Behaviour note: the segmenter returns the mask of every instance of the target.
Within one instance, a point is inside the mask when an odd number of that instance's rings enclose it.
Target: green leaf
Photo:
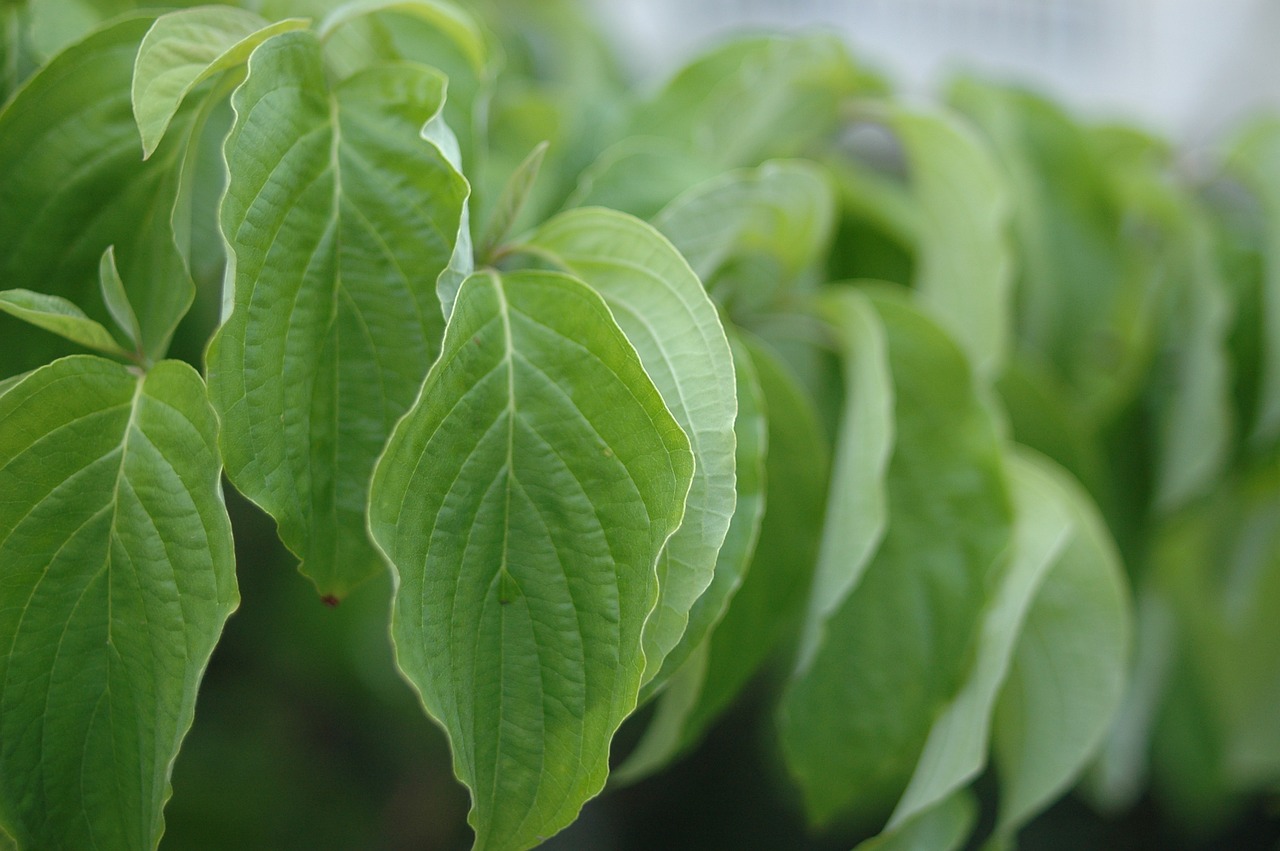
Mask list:
[[[817,564],[798,654],[797,669],[801,672],[808,668],[822,644],[827,621],[842,607],[857,585],[884,536],[889,517],[885,479],[895,440],[893,380],[888,359],[888,344],[881,319],[867,297],[849,288],[833,289],[822,302],[823,314],[829,323],[843,355],[844,400]]]
[[[549,145],[544,141],[537,144],[511,175],[497,202],[476,253],[480,258],[488,258],[509,233],[535,184]]]
[[[1082,771],[1104,736],[1122,697],[1128,665],[1130,612],[1124,572],[1114,542],[1088,496],[1057,467],[1039,459],[1040,471],[1054,478],[1074,526],[1074,534],[1045,577],[1025,619],[1009,672],[998,699],[994,721],[994,755],[1002,796],[996,834],[1012,835],[1025,821],[1062,793]]]
[[[858,845],[854,851],[956,851],[963,848],[977,821],[978,810],[976,801],[973,795],[963,789],[936,805],[916,815],[897,829],[883,833]]]
[[[0,561],[5,567],[0,590],[0,694],[0,821],[23,848],[156,848],[164,827],[163,814],[173,763],[192,718],[198,684],[225,620],[237,605],[231,531],[221,492],[215,418],[198,375],[187,364],[163,361],[146,374],[90,356],[74,356],[35,371],[0,397]]]
[[[768,451],[765,461],[765,511],[749,570],[726,613],[702,646],[706,654],[705,671],[697,680],[697,702],[684,716],[680,751],[695,744],[792,630],[803,607],[817,555],[830,462],[828,444],[811,400],[771,350],[750,336],[741,335],[751,355],[764,397],[768,431]],[[675,676],[668,688],[677,694],[690,686],[683,681],[695,664],[692,659]]]
[[[959,117],[942,109],[890,108],[888,118],[902,145],[907,160],[910,188],[919,208],[916,278],[913,284],[938,319],[968,353],[981,376],[998,375],[1011,342],[1013,255],[1008,233],[1011,222],[1011,206],[1005,180],[986,145]]]
[[[474,275],[460,289],[440,360],[431,368],[417,403],[397,426],[376,469],[371,490],[370,529],[397,577],[392,629],[399,665],[421,694],[425,708],[449,732],[457,775],[471,789],[477,849],[525,849],[563,828],[605,783],[610,738],[624,717],[635,708],[645,663],[642,631],[658,597],[657,556],[680,523],[694,465],[689,443],[602,300],[584,284],[561,274],[530,272]]]
[[[797,36],[775,35],[739,39],[707,53],[680,71],[652,101],[638,110],[633,123],[634,133],[673,139],[689,152],[722,169],[754,165],[765,159],[795,155],[840,125],[847,98],[879,89],[881,85],[855,65],[842,41],[828,34]]]
[[[1274,721],[1280,694],[1280,536],[1280,464],[1274,457],[1224,482],[1198,509],[1172,518],[1155,539],[1152,560],[1160,588],[1172,603],[1182,639],[1177,644],[1184,689],[1200,696],[1200,708],[1180,694],[1169,701],[1184,704],[1164,712],[1188,715],[1211,743],[1214,770],[1226,790],[1245,794],[1271,784],[1280,773],[1280,731]],[[1168,748],[1172,730],[1161,730],[1158,747]]]
[[[144,160],[153,154],[182,102],[198,84],[220,72],[243,64],[260,43],[279,33],[306,28],[309,22],[298,18],[271,23],[255,14],[227,6],[208,6],[174,12],[160,16],[143,39],[139,48],[131,88],[132,106],[142,140]]]
[[[690,152],[680,142],[666,138],[641,135],[626,137],[603,151],[579,176],[576,187],[564,205],[569,208],[592,206],[606,207],[647,219],[651,218],[691,186],[710,179],[720,171],[713,161]]]
[[[682,527],[667,545],[659,565],[659,602],[645,629],[646,682],[652,681],[686,629],[691,608],[712,581],[718,554],[728,532],[735,505],[734,425],[737,409],[732,353],[716,308],[684,259],[655,229],[635,218],[609,210],[590,208],[566,212],[541,225],[519,248],[539,255],[587,283],[605,299],[675,418],[689,437],[697,464]]]
[[[1259,201],[1264,215],[1265,278],[1261,295],[1262,355],[1258,368],[1259,400],[1251,437],[1255,442],[1271,443],[1280,435],[1280,119],[1262,119],[1251,124],[1235,142],[1227,160],[1227,167],[1249,186]]]
[[[407,410],[438,350],[443,323],[434,287],[453,252],[466,194],[466,183],[436,147],[421,138],[422,127],[440,111],[445,81],[429,69],[404,63],[368,69],[329,89],[317,42],[309,33],[284,33],[260,45],[249,61],[249,74],[232,99],[238,118],[224,146],[230,177],[220,219],[232,251],[230,311],[207,353],[211,398],[224,424],[220,442],[231,482],[276,519],[280,535],[322,595],[339,598],[382,568],[366,534],[365,511],[369,475],[394,422]]]
[[[335,31],[357,18],[384,11],[397,12],[421,19],[448,36],[459,47],[470,62],[475,74],[483,74],[489,61],[489,49],[484,35],[473,18],[457,5],[439,0],[354,0],[338,7],[323,20],[318,29],[319,38],[328,40]]]
[[[768,303],[768,298],[824,257],[831,236],[835,207],[833,191],[819,167],[805,161],[770,161],[756,169],[724,173],[689,189],[655,216],[653,225],[670,239],[698,275],[715,292],[715,276],[732,258],[763,268],[761,278],[772,279],[774,293],[750,294],[752,303]]]
[[[191,304],[195,289],[176,243],[172,220],[181,185],[184,160],[196,128],[191,110],[181,110],[166,141],[149,161],[143,163],[128,92],[138,45],[151,24],[153,16],[139,15],[122,19],[67,49],[34,76],[0,112],[0,161],[7,163],[0,175],[0,280],[9,286],[47,292],[78,304],[94,321],[108,322],[108,312],[99,301],[102,251],[113,245],[118,269],[138,315],[143,349],[151,358],[163,357],[177,324]],[[67,349],[2,322],[0,333],[5,339],[4,370],[15,371],[43,364]]]
[[[1015,511],[1015,527],[1006,567],[984,615],[975,659],[963,687],[937,717],[911,779],[888,824],[887,831],[900,830],[923,813],[927,813],[979,775],[986,763],[992,716],[1000,687],[1005,681],[1026,615],[1042,582],[1068,544],[1074,529],[1069,496],[1060,482],[1062,474],[1042,460],[1023,452],[1009,456],[1007,466]]]
[[[140,350],[142,337],[139,323],[118,270],[113,246],[109,246],[103,253],[99,265],[99,289],[108,313],[136,350]]]
[[[654,682],[669,682],[661,693],[655,718],[625,763],[612,773],[613,781],[631,782],[653,773],[674,758],[686,744],[686,720],[696,707],[706,673],[708,654],[707,637],[723,617],[746,576],[754,552],[765,507],[765,459],[767,455],[767,426],[763,395],[748,347],[736,336],[730,336],[737,379],[738,414],[735,422],[737,487],[737,502],[726,538],[718,556],[712,582],[691,608],[688,627],[677,646],[668,654]]]
[[[901,298],[884,295],[873,300],[887,341],[893,386],[895,437],[886,480],[888,523],[883,539],[848,598],[826,619],[824,636],[810,663],[792,678],[780,706],[781,739],[787,763],[804,793],[808,813],[815,823],[826,823],[848,811],[870,819],[890,807],[906,787],[935,718],[959,690],[970,667],[990,589],[1010,538],[1010,510],[996,424],[976,386],[966,356],[940,327]],[[845,483],[836,476],[829,499],[851,498],[834,492]]]
[[[108,330],[99,323],[91,319],[74,304],[60,297],[41,294],[22,289],[0,291],[0,310],[30,324],[56,334],[83,346],[116,356],[128,358],[130,354],[120,346]]]

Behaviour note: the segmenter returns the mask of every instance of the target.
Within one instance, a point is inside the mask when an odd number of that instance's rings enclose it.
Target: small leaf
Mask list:
[[[133,309],[118,270],[113,246],[109,246],[102,256],[99,267],[99,279],[101,295],[109,313],[117,326],[134,346],[136,350],[141,350],[141,331],[136,314]]]
[[[546,259],[588,284],[603,296],[672,413],[690,439],[697,465],[682,526],[668,544],[658,567],[659,602],[645,629],[646,682],[654,678],[686,629],[691,608],[712,581],[718,554],[727,534],[735,505],[734,426],[737,410],[732,354],[718,312],[688,264],[657,230],[635,218],[609,210],[590,208],[568,211],[543,224],[519,247]]]
[[[0,820],[23,848],[156,848],[164,828],[163,813],[174,759],[192,721],[197,688],[224,623],[237,604],[230,523],[223,502],[216,439],[217,424],[198,374],[185,364],[165,360],[141,378],[130,368],[89,356],[73,356],[36,370],[0,397],[0,563],[5,567],[0,599],[0,741]]]
[[[162,358],[177,325],[191,305],[195,290],[184,258],[175,241],[174,210],[181,188],[185,158],[201,127],[190,107],[180,110],[163,145],[149,161],[141,160],[137,128],[130,110],[129,88],[139,44],[155,16],[132,12],[66,49],[35,75],[0,112],[0,234],[0,280],[9,286],[49,292],[81,306],[96,322],[110,321],[98,298],[102,252],[113,245],[118,269],[138,316],[144,353]],[[1,370],[16,371],[40,365],[66,352],[65,345],[30,334],[1,320],[0,335],[7,341],[0,351]]]
[[[589,287],[561,274],[530,272],[473,275],[461,287],[439,360],[431,369],[416,404],[397,426],[378,464],[371,489],[370,530],[397,577],[392,629],[399,664],[451,739],[456,774],[471,789],[477,849],[525,849],[563,828],[605,783],[610,739],[624,717],[635,708],[645,663],[641,634],[657,598],[656,558],[681,521],[694,465],[688,442],[603,302]]]
[[[762,269],[759,277],[769,282],[770,290],[764,293],[732,293],[739,298],[747,298],[754,307],[765,305],[797,277],[823,259],[831,238],[835,209],[834,194],[821,170],[807,161],[770,161],[756,169],[725,173],[697,185],[674,200],[653,219],[654,226],[667,236],[718,298],[716,274],[733,259]]]
[[[368,68],[330,89],[315,36],[297,32],[281,34],[260,45],[249,61],[249,74],[232,99],[238,118],[224,144],[229,180],[220,219],[232,252],[230,310],[208,351],[210,394],[223,422],[221,441],[229,479],[277,520],[281,540],[302,559],[301,571],[315,582],[319,593],[340,598],[382,568],[367,534],[365,516],[369,476],[393,424],[408,408],[438,350],[443,324],[435,284],[453,254],[468,187],[439,149],[422,138],[422,127],[440,113],[445,81],[429,68],[403,63]]]
[[[890,808],[907,786],[934,719],[959,690],[970,665],[993,577],[1010,537],[1011,516],[996,423],[975,383],[966,355],[938,325],[900,296],[882,295],[872,300],[885,332],[893,385],[895,437],[886,480],[888,523],[882,541],[846,599],[826,620],[822,641],[807,667],[796,672],[780,704],[781,740],[786,761],[802,789],[810,818],[821,825],[847,813],[874,819]],[[846,483],[833,476],[832,490]]]
[[[142,40],[135,64],[131,89],[132,106],[142,140],[144,160],[154,153],[175,114],[188,94],[201,82],[224,70],[243,64],[260,43],[279,33],[306,28],[307,21],[295,18],[273,23],[247,11],[221,5],[175,11],[158,18]]]
[[[119,345],[109,331],[99,323],[91,319],[74,304],[62,298],[22,289],[0,291],[0,310],[35,326],[59,335],[78,344],[108,354],[127,358],[131,355]]]
[[[482,258],[489,258],[497,247],[508,235],[535,184],[549,145],[546,140],[537,144],[511,175],[504,187],[487,226],[476,255]]]

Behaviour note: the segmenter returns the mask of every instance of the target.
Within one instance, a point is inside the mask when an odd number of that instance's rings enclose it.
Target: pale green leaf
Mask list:
[[[763,395],[767,419],[768,451],[765,461],[765,511],[749,569],[728,610],[704,644],[707,656],[705,674],[700,680],[696,704],[685,714],[680,751],[696,743],[795,627],[809,588],[818,548],[830,461],[828,444],[811,401],[773,351],[750,336],[741,335],[752,359]],[[687,664],[668,687],[681,692]]]
[[[536,145],[514,170],[497,201],[476,253],[480,258],[488,258],[503,240],[507,238],[535,184],[549,145],[546,140]]]
[[[603,151],[590,166],[579,175],[577,184],[566,202],[565,207],[601,206],[631,214],[648,220],[691,186],[712,178],[719,170],[714,162],[690,152],[679,142],[668,138],[638,135],[626,137]]]
[[[998,376],[1011,343],[1013,258],[1009,235],[1012,209],[1005,181],[985,143],[957,116],[941,109],[894,107],[889,110],[889,122],[899,138],[907,161],[909,186],[918,206],[915,286],[930,309],[970,356],[978,373],[988,377]]]
[[[129,353],[124,350],[104,326],[90,318],[74,304],[62,298],[22,289],[0,290],[0,310],[25,322],[63,337],[82,346],[120,357],[129,357]]]
[[[140,349],[142,336],[138,320],[130,301],[118,269],[113,246],[109,246],[103,253],[99,265],[99,289],[108,312],[115,324],[126,336],[136,349]]]
[[[960,789],[937,805],[917,814],[897,828],[883,833],[858,845],[854,851],[956,851],[964,847],[977,821],[978,811],[977,802],[972,794]]]
[[[238,118],[224,146],[230,177],[220,216],[230,247],[231,309],[208,350],[210,394],[223,422],[222,446],[231,482],[276,519],[280,534],[322,594],[340,597],[382,568],[366,534],[365,511],[369,475],[394,422],[406,411],[437,352],[443,324],[435,283],[453,253],[466,193],[466,184],[436,146],[421,139],[422,128],[440,109],[445,81],[428,68],[403,64],[371,68],[330,89],[321,63],[319,43],[308,33],[284,33],[262,44],[249,60],[249,75],[232,99]]]
[[[166,141],[149,161],[143,162],[129,100],[129,87],[138,45],[151,24],[152,15],[128,16],[69,48],[33,77],[0,114],[0,233],[0,279],[8,286],[56,294],[80,306],[94,321],[109,322],[109,314],[99,299],[101,253],[111,245],[130,300],[137,312],[144,351],[153,358],[162,357],[177,324],[191,304],[195,289],[175,240],[172,218],[182,179],[182,166],[195,129],[191,110],[181,110]],[[0,321],[0,335],[7,341],[0,354],[5,369],[14,371],[42,364],[65,352],[66,347]]]
[[[199,376],[186,364],[164,361],[143,376],[124,366],[89,356],[74,356],[35,371],[0,397],[0,561],[5,567],[0,600],[0,742],[0,820],[23,848],[156,848],[164,828],[163,814],[173,762],[192,720],[198,683],[226,619],[237,604],[231,531],[222,496],[215,420]]]
[[[1055,478],[1074,526],[1072,537],[1044,579],[1026,617],[1008,675],[997,702],[993,728],[993,748],[1001,792],[997,832],[1010,835],[1039,810],[1060,795],[1079,776],[1103,738],[1122,697],[1129,653],[1130,615],[1125,575],[1114,542],[1088,496],[1054,465],[1040,459],[1041,470]]]
[[[664,544],[680,523],[694,465],[688,442],[604,302],[589,288],[564,274],[531,272],[477,275],[462,284],[440,358],[431,369],[417,402],[396,428],[373,475],[369,527],[397,577],[392,629],[399,664],[421,695],[425,708],[450,734],[456,774],[471,789],[477,849],[527,849],[567,825],[605,783],[610,737],[636,704],[645,664],[642,631],[658,597],[656,562]]]
[[[472,16],[455,4],[438,0],[353,0],[338,7],[321,22],[318,31],[321,40],[327,40],[340,28],[358,18],[382,11],[392,11],[419,18],[445,34],[460,48],[472,65],[472,70],[478,75],[484,73],[489,60],[490,51],[483,33]]]
[[[1006,677],[1026,614],[1043,580],[1069,542],[1073,528],[1069,497],[1059,482],[1061,474],[1025,452],[1009,456],[1007,466],[1015,513],[1013,540],[999,584],[984,615],[976,657],[963,687],[936,719],[912,777],[886,828],[895,831],[938,805],[978,775],[986,764],[991,720],[998,692]]]
[[[731,335],[739,405],[735,427],[736,445],[737,499],[734,515],[718,557],[712,582],[694,604],[684,636],[663,662],[663,668],[651,683],[665,682],[655,716],[637,747],[612,775],[613,781],[632,782],[655,772],[669,762],[687,745],[689,737],[685,722],[697,706],[705,677],[709,651],[707,638],[724,615],[746,575],[753,556],[765,507],[765,459],[767,455],[767,426],[763,397],[750,352],[738,336]]]
[[[823,641],[826,623],[843,605],[856,586],[881,541],[889,519],[885,478],[894,443],[894,389],[888,357],[888,344],[880,317],[866,297],[847,287],[830,291],[821,306],[843,355],[844,400],[816,569],[798,653],[797,670],[802,673],[812,662]]]
[[[699,276],[715,293],[715,275],[731,258],[763,268],[761,278],[772,278],[773,292],[746,294],[754,304],[763,302],[823,258],[831,236],[835,207],[834,193],[821,170],[810,162],[770,161],[755,169],[725,173],[694,186],[665,207],[653,220],[654,226],[669,238]]]
[[[205,6],[166,14],[157,19],[142,41],[137,55],[131,87],[132,108],[141,135],[144,159],[151,156],[165,134],[170,122],[184,100],[198,84],[220,72],[243,64],[260,43],[279,33],[306,28],[308,21],[293,19],[272,23],[253,13],[227,6]]]
[[[792,677],[780,706],[781,739],[787,763],[802,790],[809,815],[815,823],[826,823],[847,812],[871,819],[887,811],[906,788],[935,719],[964,683],[981,629],[981,617],[1010,535],[1011,515],[996,424],[974,380],[968,360],[956,343],[932,320],[899,296],[882,295],[873,300],[886,337],[893,388],[895,440],[886,478],[888,524],[882,540],[851,593],[827,619],[823,639],[807,668]],[[833,490],[843,483],[833,476]]]
[[[727,534],[735,506],[734,425],[737,409],[732,355],[720,317],[694,272],[665,238],[645,222],[611,210],[589,208],[563,213],[539,227],[519,248],[537,254],[587,283],[605,299],[675,418],[689,437],[697,464],[682,527],[667,545],[659,564],[659,604],[645,628],[646,682],[653,679],[685,630],[692,606],[712,581],[719,551]]]

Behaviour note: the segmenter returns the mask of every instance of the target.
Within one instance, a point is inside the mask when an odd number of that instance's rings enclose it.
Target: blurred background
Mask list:
[[[331,609],[322,604],[277,540],[271,520],[231,493],[243,604],[230,622],[205,678],[194,725],[176,766],[163,849],[409,849],[447,851],[470,848],[466,792],[452,779],[447,744],[395,672],[385,627],[391,592],[385,576]],[[1029,83],[1086,116],[1137,122],[1192,151],[1213,145],[1245,115],[1280,102],[1280,3],[1267,0],[661,0],[600,0],[587,8],[616,47],[626,72],[651,87],[709,42],[740,29],[832,27],[903,90],[923,94],[960,68]],[[681,849],[849,849],[862,838],[855,828],[816,836],[806,830],[797,799],[778,764],[767,696],[779,669],[766,670],[696,752],[656,777],[630,788],[610,790],[587,806],[577,824],[544,846],[551,851],[677,851]],[[1169,849],[1239,851],[1280,849],[1280,799],[1249,803],[1233,822],[1191,833],[1149,797],[1125,813],[1103,818],[1072,796],[1053,807],[1022,834],[1022,849]],[[623,757],[643,724],[643,714],[623,728],[614,751]],[[990,777],[979,781],[989,821],[994,794]]]

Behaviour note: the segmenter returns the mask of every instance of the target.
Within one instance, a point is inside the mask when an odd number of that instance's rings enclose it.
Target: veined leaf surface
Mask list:
[[[564,827],[605,783],[610,737],[636,703],[645,666],[642,631],[658,597],[657,557],[681,521],[694,463],[688,442],[602,300],[581,282],[560,274],[529,272],[473,275],[460,288],[439,362],[430,370],[418,401],[396,428],[376,469],[371,490],[370,529],[397,577],[392,627],[399,665],[421,694],[425,708],[449,732],[457,775],[471,789],[477,849],[525,849]]]
[[[649,225],[630,216],[605,209],[587,208],[561,214],[538,228],[523,247],[555,263],[592,287],[604,298],[675,418],[689,437],[696,463],[683,525],[668,543],[659,565],[659,603],[645,630],[646,681],[652,680],[685,631],[691,608],[712,581],[718,554],[728,532],[735,505],[734,429],[737,407],[732,353],[718,313],[696,276],[672,245]]]
[[[24,848],[154,848],[160,840],[173,760],[192,720],[197,687],[226,618],[237,605],[231,532],[221,490],[215,419],[199,376],[187,365],[165,360],[142,377],[124,366],[90,356],[72,356],[35,371],[0,395],[0,639],[7,652],[0,659],[0,825]]]
[[[369,475],[396,419],[407,409],[438,349],[443,324],[435,282],[452,255],[466,192],[465,181],[420,131],[440,111],[445,81],[427,68],[400,63],[367,69],[329,89],[317,40],[309,33],[285,33],[262,44],[250,59],[248,76],[232,99],[238,117],[225,146],[230,178],[222,209],[222,226],[232,250],[229,275],[234,284],[230,312],[211,345],[208,358],[211,398],[223,421],[222,446],[230,480],[276,519],[280,533],[322,595],[342,596],[381,567],[366,534],[365,512]]]

